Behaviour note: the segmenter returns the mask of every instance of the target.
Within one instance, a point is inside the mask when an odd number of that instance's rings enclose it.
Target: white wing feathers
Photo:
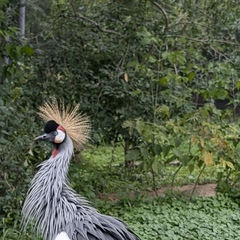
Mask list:
[[[60,232],[62,233],[58,234],[54,240],[71,240],[66,233],[67,232]]]

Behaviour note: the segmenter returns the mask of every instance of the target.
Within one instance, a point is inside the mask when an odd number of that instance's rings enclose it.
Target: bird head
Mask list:
[[[43,120],[47,122],[44,128],[44,134],[36,138],[36,140],[43,140],[51,142],[57,147],[64,142],[67,136],[74,142],[74,146],[77,150],[81,150],[89,138],[89,134],[91,129],[89,118],[85,115],[79,112],[79,104],[72,108],[70,105],[66,105],[63,100],[58,102],[55,97],[50,99],[52,100],[44,102],[42,106],[40,106],[38,114]]]
[[[49,120],[46,124],[44,128],[44,134],[37,137],[36,140],[41,141],[47,141],[51,142],[55,144],[60,144],[65,141],[66,136],[66,132],[64,128],[59,124],[57,123],[53,120]]]

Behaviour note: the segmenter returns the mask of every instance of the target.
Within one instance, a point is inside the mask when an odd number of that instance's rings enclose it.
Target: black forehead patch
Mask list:
[[[47,122],[44,128],[44,132],[46,133],[50,133],[57,130],[57,127],[60,125],[53,120],[51,120]]]

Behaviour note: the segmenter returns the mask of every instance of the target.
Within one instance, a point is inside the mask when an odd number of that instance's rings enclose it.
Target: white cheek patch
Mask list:
[[[60,130],[56,130],[57,132],[57,134],[54,140],[55,143],[59,143],[63,142],[63,141],[65,138],[65,133],[64,132]]]

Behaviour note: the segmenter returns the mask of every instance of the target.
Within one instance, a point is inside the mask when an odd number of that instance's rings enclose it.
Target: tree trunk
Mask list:
[[[25,4],[25,0],[19,0],[20,5],[19,12],[19,23],[20,37],[23,38],[25,37],[25,13],[26,9]]]

